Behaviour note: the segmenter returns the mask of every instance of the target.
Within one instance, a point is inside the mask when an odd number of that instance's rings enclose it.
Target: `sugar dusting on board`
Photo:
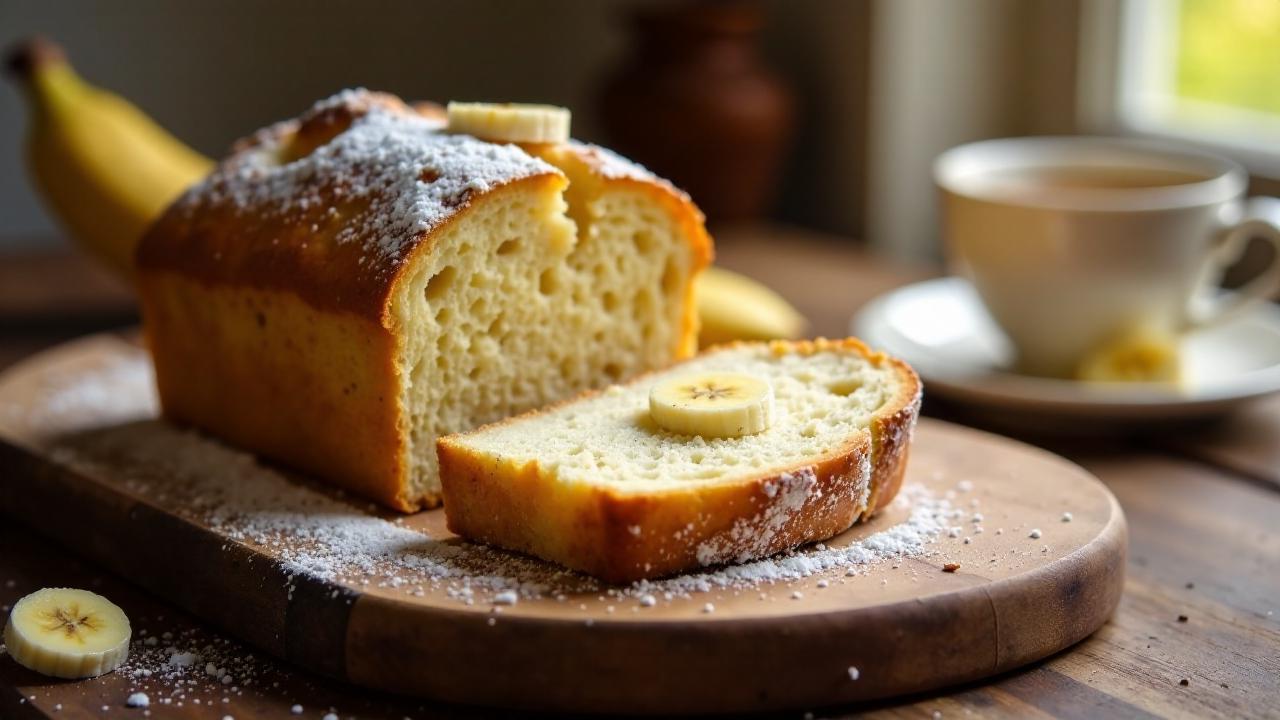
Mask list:
[[[403,517],[381,515],[367,503],[350,501],[339,492],[313,487],[259,462],[256,458],[198,434],[153,420],[155,403],[150,373],[123,371],[123,366],[109,366],[79,375],[73,384],[47,389],[60,405],[85,417],[99,417],[109,405],[113,411],[109,425],[62,441],[53,452],[55,459],[89,474],[121,481],[129,491],[165,507],[178,507],[192,520],[206,524],[233,543],[241,543],[275,557],[289,574],[289,594],[300,577],[336,582],[355,589],[374,586],[415,595],[441,591],[459,603],[511,606],[521,599],[549,597],[564,601],[573,594],[590,593],[631,601],[637,608],[719,590],[740,591],[842,570],[842,576],[856,576],[884,561],[932,553],[930,546],[963,511],[951,508],[951,498],[935,495],[921,485],[907,485],[901,495],[911,511],[902,522],[847,544],[820,544],[771,557],[623,587],[607,587],[594,579],[533,559],[451,538],[439,539],[403,525]],[[334,602],[351,602],[351,595],[335,590]],[[134,422],[123,422],[122,405],[132,410]],[[139,349],[132,362],[145,367],[146,357]],[[802,488],[806,478],[800,473],[792,483]],[[108,392],[89,388],[109,384]]]

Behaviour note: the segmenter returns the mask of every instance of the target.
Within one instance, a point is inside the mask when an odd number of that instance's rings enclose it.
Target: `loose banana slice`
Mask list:
[[[569,140],[571,112],[565,108],[545,105],[472,103],[449,102],[447,106],[447,131],[468,134],[487,141],[510,143],[562,143]]]
[[[22,598],[13,607],[4,631],[4,640],[9,654],[20,664],[39,673],[60,678],[81,678],[98,676],[113,671],[128,658],[131,629],[128,618],[120,608],[102,596],[84,590],[65,588],[45,588]]]
[[[768,381],[751,375],[718,372],[693,374],[669,378],[654,385],[650,391],[650,416],[659,426],[672,432],[718,438],[732,438],[762,432],[770,426],[774,412],[774,392]]]
[[[1140,328],[1119,336],[1095,350],[1080,363],[1076,370],[1077,379],[1094,382],[1138,382],[1178,384],[1183,377],[1179,338],[1172,334],[1148,328]]]

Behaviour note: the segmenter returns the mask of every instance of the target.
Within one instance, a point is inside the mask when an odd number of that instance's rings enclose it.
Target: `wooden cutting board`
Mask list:
[[[1109,490],[1084,470],[1057,456],[999,437],[931,420],[920,421],[906,485],[915,508],[903,501],[820,548],[805,549],[786,562],[751,566],[756,576],[789,568],[785,581],[725,580],[727,573],[714,570],[644,588],[608,588],[530,560],[472,546],[448,534],[440,510],[400,518],[264,464],[197,434],[158,422],[148,359],[136,342],[102,334],[39,355],[0,376],[0,510],[267,652],[316,672],[359,685],[452,702],[555,711],[642,712],[724,712],[819,707],[918,692],[987,677],[1032,662],[1079,642],[1106,621],[1120,600],[1127,542],[1124,516]],[[943,530],[905,556],[889,557],[924,515]],[[853,549],[877,562],[843,561],[800,578],[794,569]]]

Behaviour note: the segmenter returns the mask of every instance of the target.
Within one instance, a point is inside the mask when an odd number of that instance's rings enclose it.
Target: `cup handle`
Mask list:
[[[1186,312],[1185,329],[1192,330],[1216,324],[1237,316],[1246,309],[1276,297],[1280,292],[1280,198],[1256,197],[1248,200],[1245,207],[1244,219],[1226,229],[1204,259],[1197,276]],[[1268,241],[1275,250],[1269,263],[1258,276],[1230,295],[1223,295],[1218,291],[1221,278],[1227,268],[1241,257],[1249,241],[1256,238]]]

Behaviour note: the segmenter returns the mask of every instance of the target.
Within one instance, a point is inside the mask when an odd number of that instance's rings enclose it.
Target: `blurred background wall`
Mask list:
[[[41,31],[64,45],[76,66],[90,81],[125,95],[202,152],[220,156],[235,138],[298,111],[339,88],[358,85],[388,90],[409,98],[541,101],[573,108],[575,136],[603,141],[595,99],[604,78],[628,50],[627,14],[652,3],[641,0],[543,0],[535,3],[486,0],[302,0],[191,2],[156,0],[4,0],[0,5],[0,44]],[[931,252],[934,242],[927,164],[936,150],[975,137],[1069,128],[1069,112],[1054,112],[1063,88],[1040,90],[1034,75],[1058,71],[1052,46],[1035,40],[1040,24],[1065,15],[1065,25],[1043,30],[1070,50],[1073,0],[980,0],[955,4],[939,0],[907,0],[875,4],[867,0],[777,0],[763,3],[762,52],[796,93],[798,127],[773,218],[871,240],[906,257]],[[0,241],[8,245],[50,242],[59,234],[31,190],[22,165],[21,140],[26,118],[21,96],[10,82],[0,88]]]
[[[202,152],[219,157],[233,140],[263,125],[294,114],[340,88],[361,85],[416,99],[464,99],[550,102],[571,107],[576,137],[607,141],[599,110],[602,84],[633,50],[628,17],[639,10],[669,5],[665,0],[346,0],[231,0],[184,2],[169,0],[0,0],[0,45],[37,31],[64,44],[74,64],[89,81],[123,94]],[[930,163],[937,153],[960,142],[1006,135],[1068,133],[1080,130],[1078,69],[1093,51],[1082,31],[1084,9],[1113,18],[1123,0],[762,0],[758,48],[794,99],[795,127],[768,220],[804,225],[867,242],[886,254],[908,260],[933,260],[939,255]],[[21,95],[11,82],[0,85],[0,249],[57,241],[58,233],[27,183],[20,153],[25,114]]]

